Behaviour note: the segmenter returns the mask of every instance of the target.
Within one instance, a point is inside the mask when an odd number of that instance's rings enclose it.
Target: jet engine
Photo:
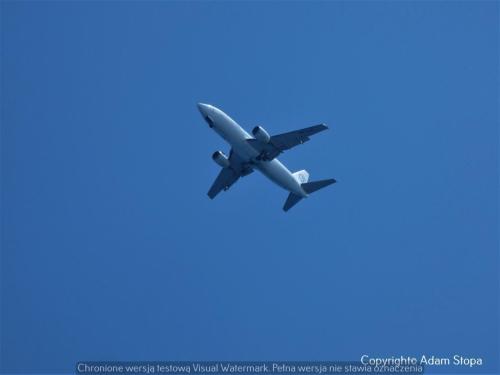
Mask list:
[[[230,165],[229,159],[227,157],[224,153],[220,151],[217,151],[213,153],[212,158],[218,165],[224,168],[227,167],[231,166]]]
[[[252,133],[255,138],[264,143],[268,143],[269,142],[271,137],[270,136],[262,127],[258,126],[257,126],[253,128]]]

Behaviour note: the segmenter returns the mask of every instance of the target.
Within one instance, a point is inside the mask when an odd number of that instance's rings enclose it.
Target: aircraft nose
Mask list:
[[[202,103],[198,103],[197,105],[200,112],[202,116],[208,124],[210,128],[213,128],[215,125],[212,112],[213,112],[213,107],[207,104]]]
[[[203,103],[198,103],[197,105],[199,110],[203,116],[206,116],[209,110],[210,106],[210,105]]]

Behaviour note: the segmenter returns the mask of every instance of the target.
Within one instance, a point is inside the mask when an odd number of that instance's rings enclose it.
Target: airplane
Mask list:
[[[309,174],[305,169],[293,173],[288,170],[277,158],[282,152],[308,141],[309,137],[328,128],[325,124],[321,124],[298,130],[276,135],[270,136],[265,129],[260,126],[255,126],[252,131],[252,136],[247,132],[236,122],[221,110],[209,104],[197,103],[198,109],[210,128],[212,129],[232,146],[228,157],[221,151],[213,152],[212,159],[222,168],[208,192],[209,199],[214,199],[222,190],[226,191],[240,178],[248,175],[257,169],[272,181],[289,192],[288,197],[283,207],[285,212],[312,193],[337,181],[334,178],[309,182]]]

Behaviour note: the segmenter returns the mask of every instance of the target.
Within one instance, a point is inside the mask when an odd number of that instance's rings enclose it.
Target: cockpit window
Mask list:
[[[205,116],[205,119],[208,124],[210,128],[213,128],[214,124],[214,122],[209,116]]]

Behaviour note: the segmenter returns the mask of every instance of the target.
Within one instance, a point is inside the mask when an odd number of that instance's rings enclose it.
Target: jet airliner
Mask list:
[[[320,189],[336,182],[335,178],[308,182],[309,174],[305,169],[292,173],[277,159],[278,155],[287,150],[308,141],[309,137],[328,128],[325,124],[321,124],[298,130],[271,136],[260,126],[255,126],[252,131],[252,136],[248,133],[237,123],[220,109],[208,104],[198,103],[198,108],[208,125],[212,129],[232,146],[228,158],[222,151],[216,151],[211,158],[222,168],[213,184],[208,192],[208,196],[212,199],[222,190],[226,191],[240,178],[248,175],[257,169],[272,181],[290,193],[283,207],[286,212],[303,198]]]

